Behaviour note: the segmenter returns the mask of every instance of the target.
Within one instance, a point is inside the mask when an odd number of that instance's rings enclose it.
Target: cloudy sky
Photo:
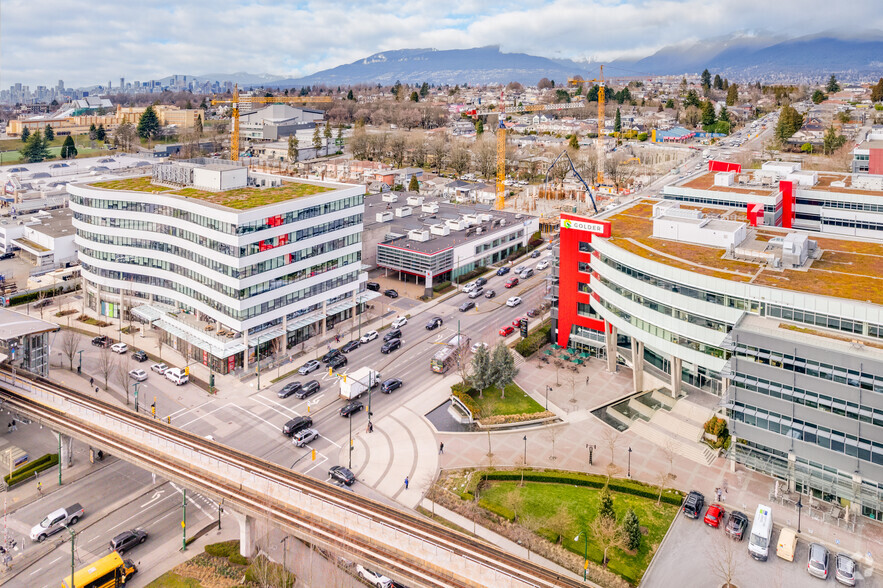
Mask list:
[[[240,72],[298,76],[353,61],[380,51],[416,47],[450,49],[500,44],[502,50],[558,58],[609,60],[618,57],[645,56],[666,45],[733,35],[782,35],[790,38],[829,30],[848,31],[858,23],[864,29],[883,30],[883,12],[879,0],[851,0],[847,3],[825,0],[398,0],[250,1],[214,0],[0,0],[0,88],[14,83],[54,85],[62,78],[68,87],[97,84],[125,77],[127,81],[154,79],[177,73],[194,75]]]

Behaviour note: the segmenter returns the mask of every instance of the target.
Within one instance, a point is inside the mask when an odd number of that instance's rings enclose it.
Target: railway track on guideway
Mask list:
[[[476,564],[494,574],[498,586],[566,587],[583,585],[575,577],[559,573],[509,553],[502,549],[453,530],[415,514],[388,506],[331,484],[312,478],[121,407],[99,400],[39,377],[17,375],[13,387],[13,372],[0,367],[0,397],[5,408],[20,411],[44,426],[76,436],[109,452],[220,499],[232,509],[246,511],[257,519],[266,518],[306,538],[322,544],[416,586],[468,588],[487,585],[479,580],[454,568]],[[265,493],[202,467],[199,462],[206,458],[233,470],[247,472],[267,488]],[[144,445],[111,429],[111,424],[137,435],[147,435],[180,451],[190,451],[192,462]],[[271,492],[271,486],[304,497],[313,507],[309,511],[289,504]],[[418,547],[426,558],[383,539],[386,530],[405,540],[422,542]],[[377,530],[370,534],[354,531],[350,525],[353,519]],[[320,516],[315,513],[328,509],[339,516]],[[73,413],[89,414],[89,420]]]

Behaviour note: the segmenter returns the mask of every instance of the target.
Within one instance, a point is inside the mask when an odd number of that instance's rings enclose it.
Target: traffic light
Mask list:
[[[528,335],[528,320],[525,316],[520,319],[520,334],[522,338],[526,338]]]
[[[213,388],[215,387],[215,376],[212,372],[212,374],[210,374],[210,387]]]
[[[154,403],[151,404],[151,411],[153,416],[155,417],[156,415],[156,404],[154,400]]]

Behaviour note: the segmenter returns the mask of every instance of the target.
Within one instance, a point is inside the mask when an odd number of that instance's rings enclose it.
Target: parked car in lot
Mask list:
[[[355,475],[346,467],[337,465],[339,466],[334,466],[329,469],[329,476],[332,480],[336,480],[348,486],[352,485],[355,481]]]
[[[366,283],[366,288],[369,290],[376,291],[380,291],[381,287],[379,283],[369,281],[369,282]]]
[[[401,387],[403,384],[402,380],[398,378],[391,378],[384,381],[381,385],[381,391],[388,394]]]
[[[343,345],[339,350],[344,353],[348,353],[353,350],[359,347],[361,343],[359,339],[355,339]]]
[[[109,543],[109,547],[111,551],[115,551],[121,555],[133,548],[135,546],[144,543],[148,537],[148,532],[137,529],[132,529],[121,533],[115,536]]]
[[[842,584],[849,586],[856,586],[856,581],[855,575],[856,563],[852,558],[844,554],[840,553],[835,556],[835,579]]]
[[[402,343],[401,339],[393,339],[383,344],[381,348],[381,353],[386,354],[391,353],[391,352],[400,348]]]
[[[682,509],[685,515],[690,518],[696,519],[700,517],[704,504],[704,496],[700,493],[696,491],[691,491],[685,499]]]
[[[513,327],[519,327],[522,319],[525,317],[520,317],[518,318],[517,318],[511,323]]]
[[[106,347],[112,344],[112,340],[106,335],[102,335],[93,338],[91,342],[94,346],[102,347]]]
[[[151,366],[151,370],[163,376],[169,368],[165,363],[155,363]]]
[[[811,575],[826,581],[828,574],[829,552],[825,547],[817,543],[813,543],[809,545],[807,571]]]
[[[307,428],[299,431],[292,436],[292,443],[298,447],[302,447],[319,437],[318,431],[312,428]]]
[[[458,309],[461,312],[466,312],[471,309],[475,308],[475,304],[476,303],[471,300],[467,300],[460,305]]]
[[[383,339],[385,343],[393,339],[401,338],[402,334],[401,330],[395,328],[386,333]]]
[[[314,359],[310,360],[298,369],[298,373],[301,375],[307,375],[312,372],[320,368],[321,366],[320,362]]]
[[[338,354],[331,359],[327,364],[327,368],[338,369],[344,366],[348,363],[347,357],[341,354]]]
[[[780,532],[777,546],[776,555],[781,558],[787,561],[793,561],[796,552],[797,542],[797,532],[793,529],[787,527],[783,527]]]
[[[443,324],[443,320],[440,316],[435,316],[430,319],[424,327],[428,330],[433,330],[437,328]]]
[[[720,504],[713,504],[708,507],[703,520],[705,524],[715,528],[719,527],[722,519],[725,515],[725,510]]]
[[[300,390],[302,386],[302,382],[290,382],[277,392],[277,396],[280,398],[286,398]]]
[[[11,252],[5,252],[1,254],[0,255],[0,260],[12,259],[15,255],[14,252],[9,251]]]
[[[510,269],[509,268],[504,266],[504,267],[499,268],[496,273],[496,275],[501,276],[506,274],[509,273]]]
[[[140,369],[134,369],[128,372],[129,377],[136,381],[141,382],[147,380],[147,374],[144,370]]]
[[[496,292],[492,289],[487,289],[484,294],[485,298],[490,299],[494,298],[496,296]]]
[[[364,344],[374,340],[378,338],[379,334],[376,330],[371,330],[364,334],[360,339],[360,344]]]
[[[339,410],[340,416],[349,417],[354,414],[364,409],[364,405],[359,401],[350,401]]]
[[[507,300],[506,305],[510,307],[514,307],[521,304],[522,303],[522,299],[521,298],[516,296],[517,297],[511,297]]]
[[[128,350],[128,344],[120,342],[115,344],[111,346],[110,350],[121,355],[126,353]]]
[[[139,362],[143,362],[148,360],[149,359],[146,353],[142,350],[136,350],[132,355],[132,359]]]
[[[508,325],[500,329],[499,334],[501,336],[507,336],[514,332],[515,328],[510,325]]]
[[[166,370],[164,374],[165,378],[177,385],[181,385],[186,384],[189,380],[189,375],[183,370],[179,368],[171,368]]]
[[[407,324],[408,320],[406,317],[398,317],[392,322],[391,327],[395,329],[398,329]]]
[[[394,289],[387,289],[382,293],[386,296],[390,298],[398,298],[399,296],[398,292]]]
[[[511,277],[505,284],[505,288],[509,289],[519,284],[519,279],[516,277]]]
[[[316,380],[311,380],[307,382],[295,392],[295,397],[299,399],[303,399],[308,397],[314,394],[319,391],[320,387],[320,383]]]
[[[748,525],[748,518],[743,512],[738,511],[731,512],[725,529],[725,533],[734,540],[741,541],[743,538]]]

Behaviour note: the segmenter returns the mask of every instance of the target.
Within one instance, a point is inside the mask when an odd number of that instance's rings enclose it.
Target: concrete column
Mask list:
[[[793,493],[796,489],[795,471],[796,461],[796,456],[793,452],[789,452],[788,457],[788,490]]]
[[[618,332],[616,327],[606,322],[607,331],[605,341],[606,341],[607,371],[612,372],[616,372],[617,345],[616,344],[618,336]]]
[[[323,317],[322,322],[321,335],[324,337],[326,333],[327,321],[327,314],[326,316],[327,308],[327,300],[323,300],[322,307],[322,311]]]
[[[57,432],[53,432],[57,440],[60,440],[60,447],[61,449],[59,459],[65,469],[68,469],[72,467],[72,439],[70,436]]]
[[[243,371],[247,373],[248,367],[248,358],[249,354],[248,339],[247,329],[242,330],[243,342],[246,348],[243,353]]]
[[[245,557],[251,558],[255,553],[254,529],[255,519],[249,515],[244,515],[230,509],[229,505],[224,507],[224,513],[229,514],[239,523],[240,529],[240,554]]]
[[[644,359],[643,355],[644,351],[644,344],[633,337],[631,340],[631,344],[633,368],[633,379],[635,392],[639,392],[643,390],[644,383],[643,372],[643,367]]]
[[[671,365],[671,382],[673,398],[678,398],[681,392],[682,370],[682,362],[681,358],[675,357],[673,355]]]

